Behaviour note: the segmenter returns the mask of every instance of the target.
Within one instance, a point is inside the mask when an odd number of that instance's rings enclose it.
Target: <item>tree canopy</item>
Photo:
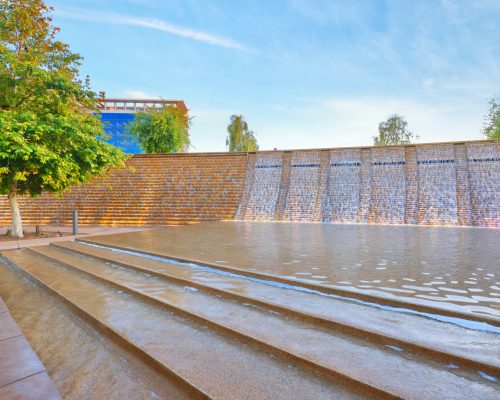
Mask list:
[[[380,123],[378,129],[379,133],[378,136],[374,137],[374,145],[377,146],[395,145],[402,144],[409,144],[414,138],[418,141],[418,136],[414,136],[412,132],[408,128],[408,122],[401,116],[397,114],[393,114],[385,121]]]
[[[488,113],[485,118],[482,131],[485,136],[489,139],[493,139],[500,140],[500,99],[494,97],[489,100],[489,105],[490,105]]]
[[[226,139],[226,145],[230,152],[240,152],[257,151],[259,148],[258,143],[256,139],[252,130],[249,130],[248,124],[242,115],[232,115],[230,118],[230,123],[227,127],[228,135]]]
[[[150,110],[136,114],[134,120],[127,125],[127,131],[130,136],[137,139],[142,150],[146,153],[171,153],[180,152],[185,146],[189,146],[189,132],[190,120],[185,111],[176,107],[165,105],[163,108]]]
[[[70,51],[69,46],[55,39],[60,29],[52,25],[51,13],[53,9],[46,6],[42,0],[5,0],[0,2],[0,194],[8,194],[13,220],[13,236],[22,236],[23,232],[17,200],[18,195],[37,196],[44,192],[61,192],[73,185],[88,181],[92,176],[104,174],[110,166],[122,165],[125,157],[121,151],[104,141],[105,136],[100,120],[95,116],[96,94],[91,91],[88,78],[84,81],[80,80],[78,72],[82,57]]]

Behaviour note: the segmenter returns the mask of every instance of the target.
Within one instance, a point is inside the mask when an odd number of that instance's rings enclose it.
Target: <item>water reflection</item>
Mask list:
[[[145,364],[100,335],[44,290],[34,285],[0,261],[0,296],[4,299],[17,323],[44,364],[63,398],[69,400],[98,400],[105,399],[110,400],[133,399],[141,400],[152,399],[185,399],[189,398],[161,375]]]
[[[323,285],[343,286],[375,294],[414,300],[430,301],[436,304],[458,306],[467,311],[500,316],[500,253],[497,248],[500,241],[500,230],[488,229],[400,226],[348,225],[292,223],[221,222],[216,223],[164,228],[160,230],[105,237],[101,240],[112,245],[124,245],[183,258],[193,259],[261,272]]]

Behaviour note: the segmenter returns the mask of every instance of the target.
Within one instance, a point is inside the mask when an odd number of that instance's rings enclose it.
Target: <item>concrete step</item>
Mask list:
[[[42,399],[51,400],[60,400],[61,397],[56,387],[48,375],[45,367],[19,328],[11,315],[1,297],[0,300],[0,399],[5,400],[25,399],[30,400]]]
[[[96,260],[91,260],[48,246],[31,249],[41,256],[87,274],[93,278],[115,286],[137,297],[204,324],[224,334],[228,334],[268,352],[275,353],[278,357],[289,360],[299,367],[308,368],[334,379],[339,379],[384,395],[389,394],[397,398],[415,398],[417,392],[419,399],[433,399],[445,392],[452,398],[457,398],[461,395],[489,397],[493,398],[495,390],[487,384],[478,383],[474,371],[461,370],[460,374],[451,373],[445,364],[439,365],[416,353],[402,354],[381,344],[376,344],[355,336],[329,329],[325,329],[311,322],[292,319],[279,313],[230,299],[225,299],[212,293],[174,282],[156,279],[133,270],[127,270]]]
[[[500,328],[495,332],[478,331],[413,314],[397,312],[397,321],[394,317],[395,312],[329,296],[323,292],[312,293],[301,289],[299,282],[294,288],[277,285],[264,279],[254,279],[213,268],[209,268],[190,263],[174,262],[164,258],[151,258],[144,254],[119,251],[115,248],[100,247],[75,241],[70,242],[52,243],[53,247],[103,262],[115,264],[165,280],[193,287],[226,298],[275,311],[304,321],[359,337],[377,344],[391,344],[439,361],[463,366],[470,369],[481,370],[496,375],[500,375],[500,358],[488,349],[500,347]],[[446,337],[442,334],[446,329]]]
[[[463,311],[454,308],[450,308],[430,300],[420,300],[416,301],[400,297],[386,296],[372,293],[354,288],[335,285],[323,285],[318,282],[297,278],[256,271],[246,267],[239,268],[224,262],[209,262],[185,258],[190,250],[181,241],[178,251],[174,248],[161,245],[157,237],[151,237],[149,242],[144,242],[139,234],[136,241],[133,235],[126,234],[122,235],[96,236],[78,239],[82,242],[106,246],[110,246],[120,249],[158,257],[163,257],[173,260],[189,263],[193,263],[231,273],[235,273],[250,278],[268,280],[278,284],[298,286],[304,289],[322,292],[332,296],[341,296],[358,301],[365,301],[382,307],[399,308],[403,311],[413,313],[430,314],[429,318],[439,318],[445,322],[452,318],[456,318],[466,324],[481,329],[500,328],[500,318],[482,313],[475,313]],[[169,254],[168,251],[176,252],[176,255]]]
[[[349,386],[349,381],[335,380],[296,366],[287,359],[281,359],[275,354],[265,352],[227,333],[223,334],[206,323],[202,323],[199,319],[175,313],[126,293],[114,285],[110,285],[79,272],[73,267],[69,268],[61,263],[41,257],[27,250],[4,252],[5,256],[17,265],[33,279],[61,298],[103,331],[112,336],[131,351],[140,353],[158,368],[165,369],[191,387],[195,398],[226,399],[330,399],[395,398],[376,391],[368,393],[364,387]]]

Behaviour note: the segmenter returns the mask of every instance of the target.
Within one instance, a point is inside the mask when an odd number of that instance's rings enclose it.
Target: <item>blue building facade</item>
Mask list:
[[[121,148],[125,153],[132,154],[136,154],[143,153],[137,141],[127,136],[125,126],[134,119],[134,113],[112,112],[107,112],[103,111],[101,114],[101,120],[104,130],[109,137],[109,142],[115,146]]]
[[[102,98],[99,102],[97,106],[100,112],[103,128],[109,138],[108,141],[128,154],[139,154],[143,153],[137,141],[127,135],[126,130],[127,124],[134,120],[136,113],[151,110],[158,110],[167,107],[174,107],[184,111],[187,117],[188,113],[188,109],[184,101],[180,100],[145,99]],[[189,150],[187,146],[181,151],[186,152]]]

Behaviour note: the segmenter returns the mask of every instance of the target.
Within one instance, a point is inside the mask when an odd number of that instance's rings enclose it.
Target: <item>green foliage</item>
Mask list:
[[[489,139],[500,140],[500,99],[494,97],[489,100],[490,107],[483,126],[482,133]]]
[[[246,152],[257,151],[259,147],[253,131],[249,130],[247,123],[242,115],[232,115],[230,118],[230,123],[227,128],[228,134],[226,141],[226,145],[230,152]]]
[[[414,137],[413,133],[408,128],[408,123],[403,117],[393,113],[386,121],[380,123],[378,128],[379,132],[379,135],[373,138],[375,146],[398,145],[401,144],[409,144]],[[414,136],[417,141],[419,136]]]
[[[84,83],[79,79],[78,74],[81,58],[78,54],[72,53],[67,45],[55,39],[59,29],[52,26],[50,14],[53,10],[45,5],[42,0],[0,0],[0,194],[8,194],[13,197],[19,194],[38,195],[44,192],[61,192],[73,185],[88,181],[94,175],[103,174],[110,166],[122,165],[125,157],[121,151],[102,140],[104,133],[100,121],[94,116],[96,97],[89,87],[88,77]]]
[[[101,123],[90,114],[75,112],[39,115],[35,112],[26,111],[17,113],[11,110],[0,110],[0,194],[7,194],[13,190],[18,194],[35,196],[45,192],[61,192],[73,185],[88,181],[92,176],[103,174],[109,165],[122,165],[123,157],[122,152],[98,138],[103,134]]]
[[[190,120],[185,111],[179,108],[166,105],[162,108],[136,114],[135,119],[129,123],[126,129],[130,136],[137,139],[142,150],[146,153],[174,153],[182,151],[183,147],[190,144],[188,131],[190,124]]]

